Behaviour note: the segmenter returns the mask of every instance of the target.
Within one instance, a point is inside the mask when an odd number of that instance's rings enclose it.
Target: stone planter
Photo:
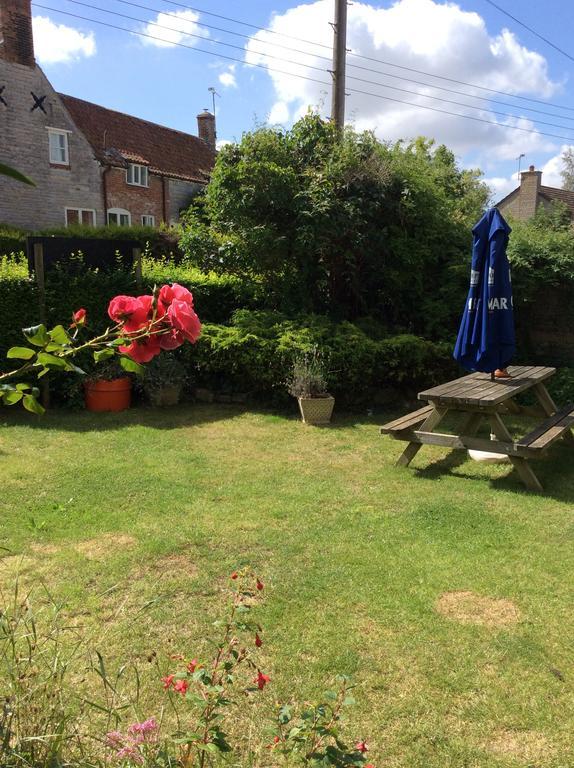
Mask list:
[[[298,401],[303,423],[315,425],[326,424],[330,422],[334,406],[335,401],[334,397],[328,395],[324,397],[299,397]]]
[[[153,406],[158,407],[174,406],[179,403],[181,392],[181,386],[177,385],[166,385],[159,389],[149,390],[149,399]]]

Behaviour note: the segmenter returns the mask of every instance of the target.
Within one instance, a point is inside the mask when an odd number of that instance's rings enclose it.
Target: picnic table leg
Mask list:
[[[448,410],[447,408],[434,406],[434,410],[429,415],[420,427],[420,431],[428,431],[432,432],[445,416]],[[411,442],[407,446],[397,461],[395,466],[408,466],[412,460],[416,455],[422,446],[422,443],[415,443]]]
[[[543,487],[526,459],[514,456],[509,456],[510,461],[518,473],[525,486],[530,490],[539,491],[543,491]],[[491,427],[493,432],[499,440],[512,443],[513,440],[511,436],[498,413],[490,413],[490,419]]]
[[[460,429],[460,436],[466,436],[470,437],[474,436],[484,417],[484,415],[478,412],[469,414],[463,423]]]
[[[558,412],[558,409],[546,387],[543,383],[538,383],[533,388],[535,394],[546,416],[551,416]],[[563,439],[569,442],[574,442],[574,435],[570,429],[564,433]]]

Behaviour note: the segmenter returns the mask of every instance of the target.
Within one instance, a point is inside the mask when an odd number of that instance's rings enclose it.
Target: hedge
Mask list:
[[[294,357],[316,345],[321,349],[327,362],[329,390],[346,405],[362,405],[371,403],[386,390],[400,390],[405,395],[415,396],[420,387],[433,385],[457,374],[449,345],[432,343],[415,336],[405,334],[379,339],[370,338],[358,325],[346,321],[339,324],[321,316],[304,316],[291,320],[276,312],[237,311],[230,326],[205,324],[202,336],[196,345],[182,347],[180,354],[196,387],[205,387],[218,393],[246,394],[255,399],[280,401],[287,399],[284,383]]]
[[[81,306],[87,309],[91,326],[96,331],[104,328],[107,323],[106,306],[113,295],[138,293],[134,274],[121,269],[115,269],[110,271],[84,268],[78,269],[82,264],[81,256],[70,256],[69,263],[46,272],[46,302],[49,323],[66,322],[74,310]],[[193,292],[198,313],[203,321],[218,323],[229,322],[234,311],[239,307],[257,308],[263,305],[263,296],[257,285],[245,283],[231,276],[219,277],[201,272],[183,262],[177,263],[167,258],[155,259],[147,255],[142,260],[143,285],[140,292],[151,292],[154,285],[174,281],[182,283]],[[8,348],[21,341],[21,328],[39,322],[38,294],[34,279],[29,277],[26,258],[20,253],[0,257],[0,369],[5,366],[5,354]]]

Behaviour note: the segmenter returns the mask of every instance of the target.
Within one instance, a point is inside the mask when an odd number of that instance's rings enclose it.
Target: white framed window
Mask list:
[[[96,213],[94,209],[89,209],[66,207],[65,210],[65,214],[66,226],[77,224],[92,226],[96,226]]]
[[[49,159],[51,164],[62,165],[69,165],[69,148],[68,137],[69,131],[51,128],[48,128],[49,144]]]
[[[131,226],[131,216],[130,212],[124,209],[116,208],[112,208],[107,210],[107,222],[109,225],[126,226]]]
[[[127,173],[127,184],[145,187],[149,187],[148,178],[148,166],[130,163],[127,168],[126,175]]]
[[[143,226],[148,226],[152,227],[155,226],[155,217],[152,215],[142,215],[141,218],[141,222]]]

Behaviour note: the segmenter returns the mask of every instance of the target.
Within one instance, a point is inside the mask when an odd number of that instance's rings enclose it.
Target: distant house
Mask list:
[[[206,110],[197,116],[198,136],[171,129],[70,96],[57,93],[35,61],[30,0],[0,0],[0,162],[16,167],[35,181],[37,187],[31,188],[0,176],[0,222],[30,230],[79,223],[90,225],[116,224],[121,225],[158,225],[162,222],[174,222],[208,180],[216,157],[215,117]]]
[[[558,188],[542,185],[542,171],[537,171],[534,166],[530,166],[529,170],[521,173],[521,183],[518,187],[497,203],[497,207],[503,215],[508,215],[519,220],[526,220],[532,217],[541,204],[547,209],[555,202],[561,202],[567,205],[574,220],[574,192]]]

